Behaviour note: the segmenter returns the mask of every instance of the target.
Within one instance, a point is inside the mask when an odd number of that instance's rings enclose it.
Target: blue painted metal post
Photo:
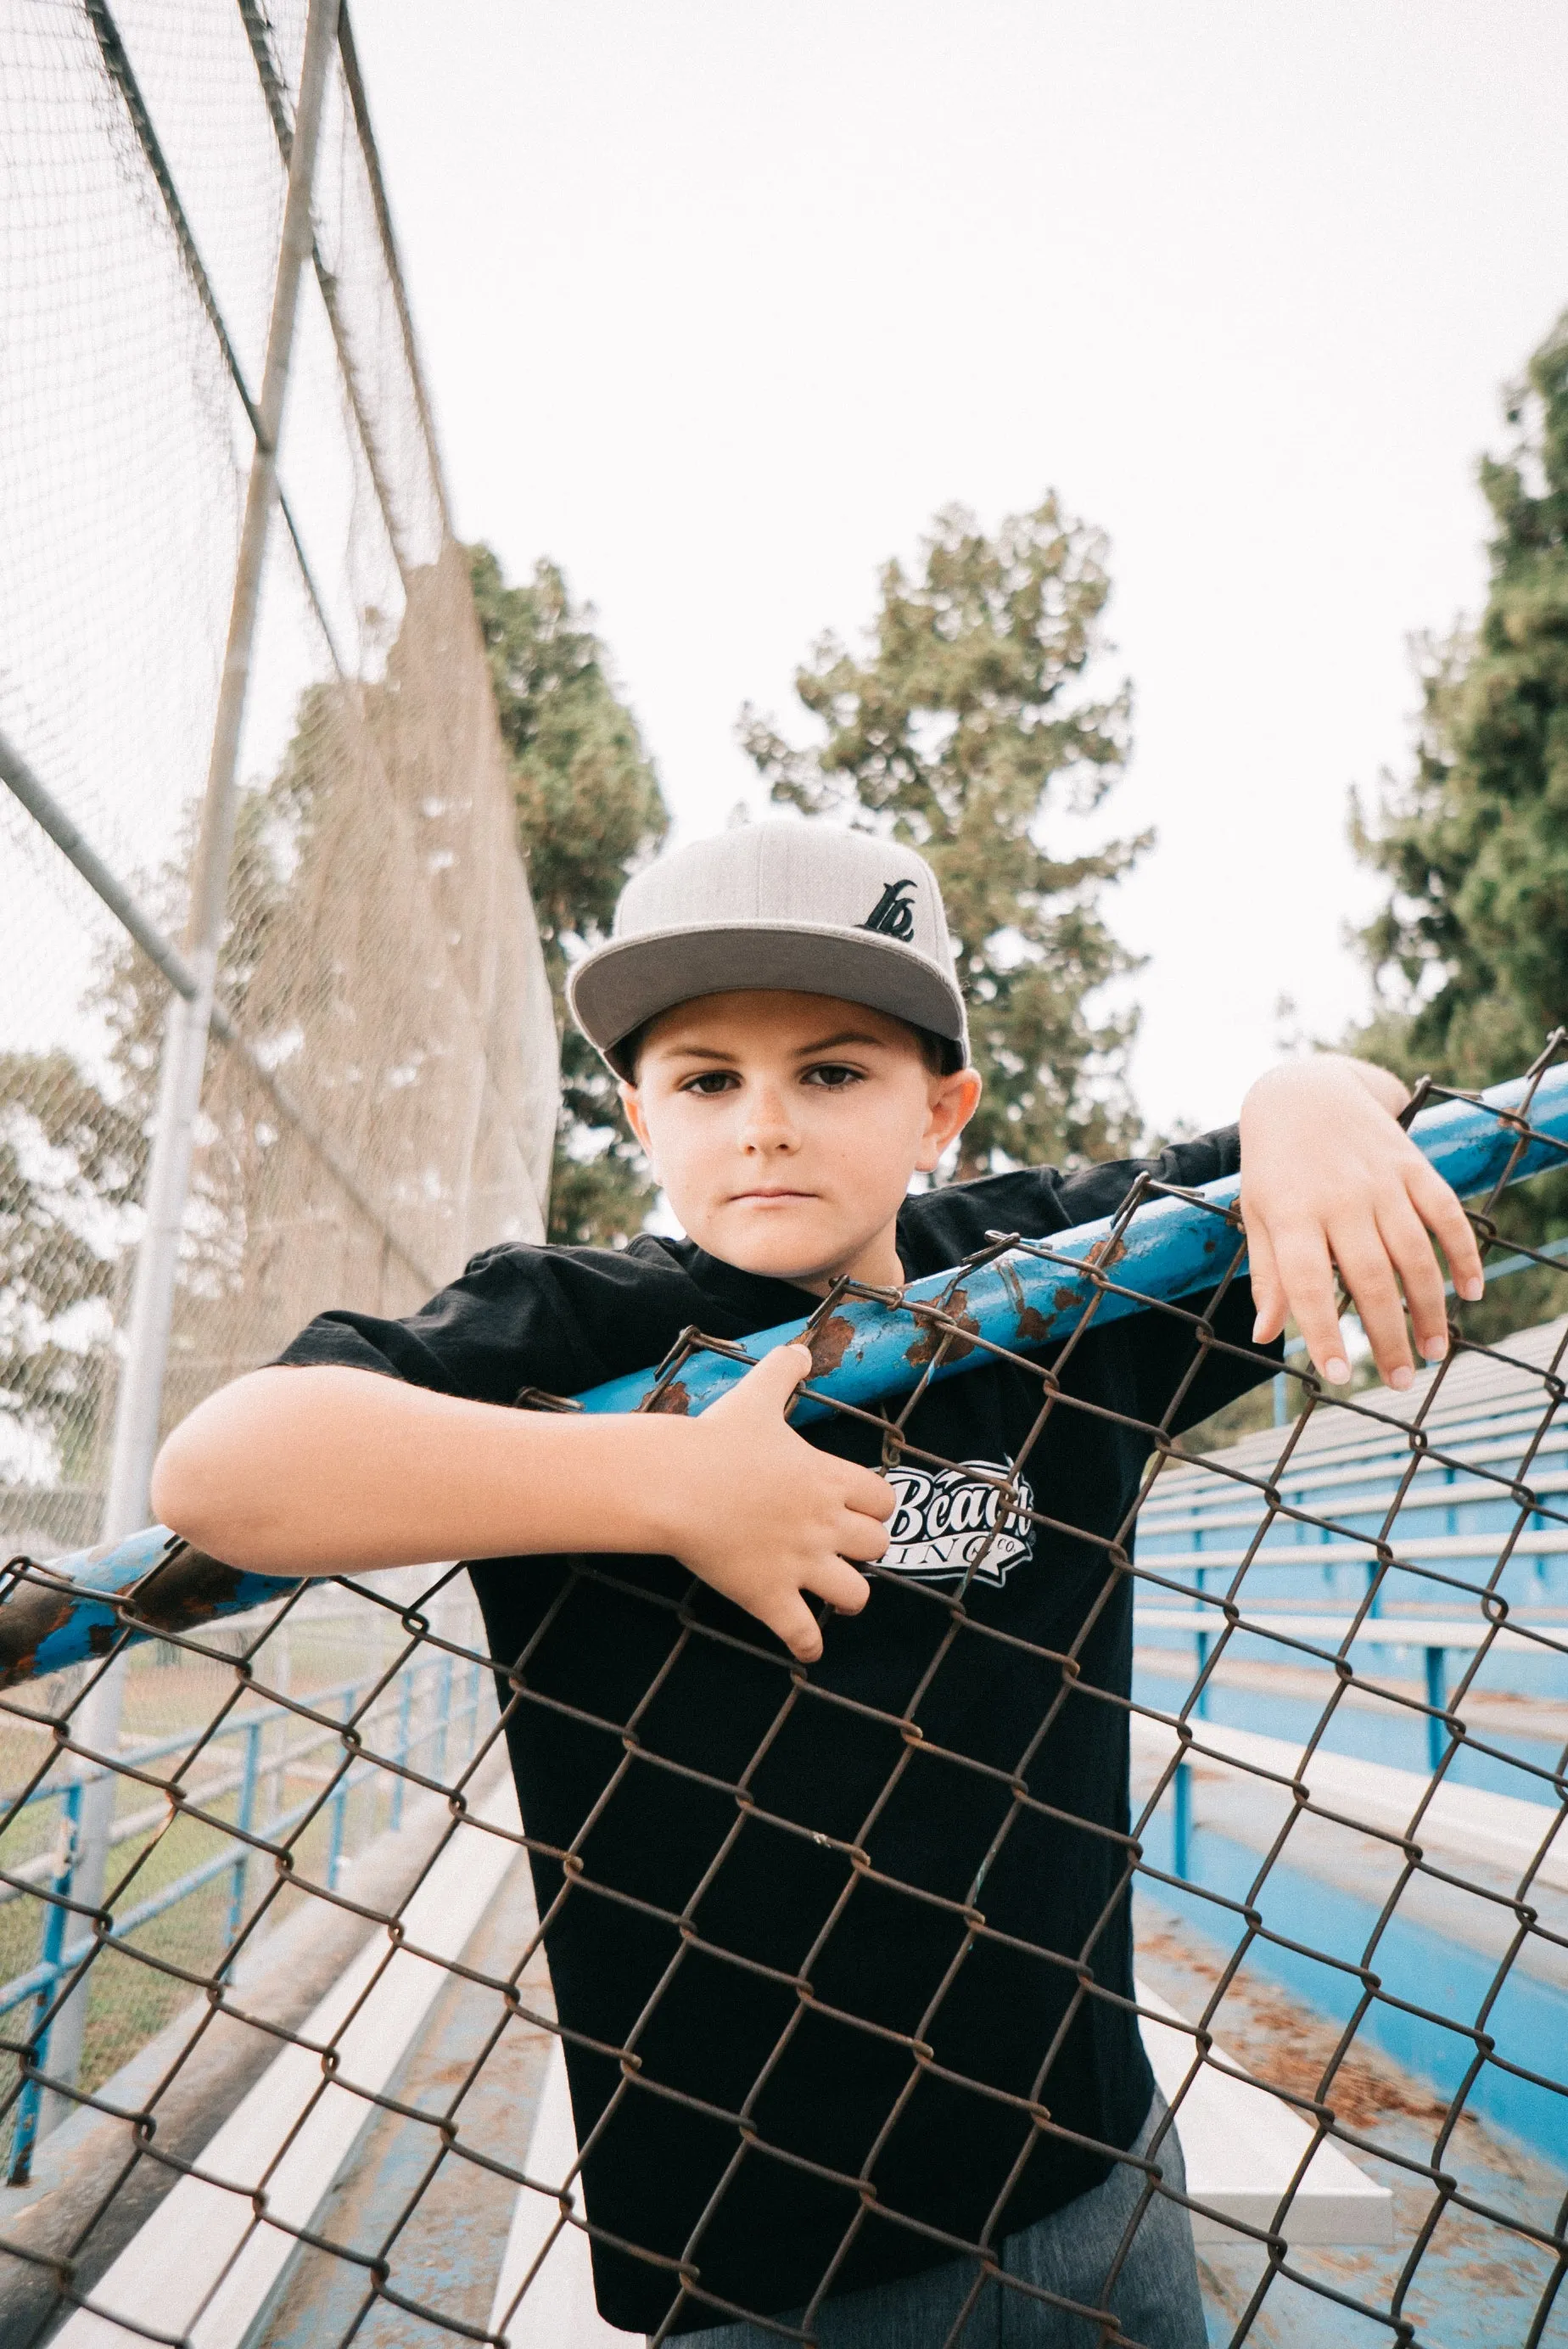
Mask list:
[[[437,1752],[432,1775],[438,1781],[444,1780],[447,1764],[448,1741],[452,1688],[452,1659],[449,1651],[443,1651],[440,1662],[437,1704]]]
[[[1172,1872],[1181,1881],[1191,1881],[1192,1810],[1191,1764],[1183,1758],[1177,1764],[1172,1785],[1173,1814],[1172,1853]]]
[[[482,1679],[482,1668],[480,1661],[476,1656],[469,1664],[468,1674],[469,1690],[465,1706],[469,1733],[465,1759],[470,1757],[478,1745],[479,1720]]]
[[[1439,1646],[1428,1646],[1425,1651],[1426,1701],[1430,1709],[1427,1719],[1429,1769],[1435,1773],[1440,1764],[1448,1746],[1449,1734],[1442,1716],[1446,1704],[1445,1651]]]
[[[332,1800],[331,1837],[327,1872],[328,1890],[336,1890],[341,1865],[345,1837],[346,1807],[352,1767],[352,1750],[346,1744],[344,1750],[344,1763]],[[343,1715],[346,1725],[352,1717],[355,1692],[351,1689],[345,1695],[343,1702]]]
[[[414,1679],[418,1667],[410,1663],[401,1673],[395,1758],[399,1766],[399,1773],[394,1778],[389,1825],[396,1832],[401,1826],[406,1795],[406,1781],[400,1772],[407,1766],[409,1748],[409,1728]]]
[[[18,2104],[7,2182],[15,2187],[29,2182],[31,2159],[37,2135],[43,2092],[36,2075],[47,2068],[50,2032],[47,2019],[57,1997],[67,1927],[72,1912],[66,1904],[70,1899],[76,1874],[85,1779],[77,1777],[63,1789],[61,1799],[59,1866],[53,1881],[41,1939],[40,1964],[50,1970],[38,1993],[36,2014],[39,2022],[27,2053],[34,2075],[26,2079]]]
[[[237,1824],[247,1836],[254,1827],[262,1735],[264,1723],[260,1716],[246,1725]],[[239,1936],[243,1920],[251,1852],[248,1843],[242,1842],[238,1847],[232,1873],[227,1940],[231,1947]]]
[[[1195,1677],[1201,1680],[1208,1661],[1211,1645],[1211,1634],[1201,1630],[1195,1635]],[[1205,1682],[1199,1690],[1195,1702],[1195,1711],[1199,1717],[1208,1717],[1210,1691]]]

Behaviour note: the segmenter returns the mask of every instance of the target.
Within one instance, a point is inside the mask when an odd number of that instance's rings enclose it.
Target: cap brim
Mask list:
[[[931,963],[902,944],[824,925],[751,923],[723,926],[684,926],[612,942],[585,957],[570,973],[567,996],[576,1022],[620,1075],[630,1073],[617,1060],[616,1048],[659,1014],[686,1001],[731,991],[786,990],[829,997],[868,1006],[932,1032],[951,1044],[961,1065],[967,1041],[963,1004],[956,985]]]

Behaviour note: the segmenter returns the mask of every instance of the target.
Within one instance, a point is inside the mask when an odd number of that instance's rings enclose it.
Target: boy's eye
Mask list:
[[[802,1081],[830,1090],[842,1090],[861,1081],[862,1071],[846,1064],[823,1063],[812,1065],[803,1072]]]
[[[705,1071],[686,1081],[680,1088],[682,1092],[706,1097],[711,1097],[732,1089],[738,1081],[735,1072],[727,1071]]]

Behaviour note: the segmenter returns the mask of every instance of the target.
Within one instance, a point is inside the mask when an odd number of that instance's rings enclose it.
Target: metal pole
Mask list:
[[[67,1905],[73,1894],[77,1857],[83,1785],[78,1778],[65,1788],[59,1828],[59,1859],[52,1888],[53,1898],[46,1911],[40,1951],[41,1964],[57,1970],[65,1945],[66,1930],[73,1913]],[[26,2080],[17,2109],[7,2182],[15,2187],[30,2182],[32,2152],[44,2126],[42,2116],[46,2100],[35,2077]],[[41,2068],[46,2061],[50,2033],[46,2018],[57,1991],[58,1974],[51,1970],[37,1997],[37,2013],[42,2027],[30,2054],[34,2066]]]
[[[1191,1881],[1191,1875],[1192,1796],[1191,1764],[1184,1758],[1178,1761],[1173,1777],[1172,1874],[1182,1882]]]
[[[225,656],[191,887],[184,953],[198,982],[197,994],[171,1004],[163,1061],[166,1076],[149,1176],[146,1228],[138,1258],[107,1508],[106,1538],[118,1538],[147,1521],[147,1488],[158,1435],[179,1247],[189,1188],[194,1125],[205,1062],[235,823],[237,763],[271,513],[276,489],[276,452],[293,349],[300,275],[312,249],[310,200],[325,72],[336,27],[337,0],[311,0],[278,267],[259,409],[259,430],[248,483]]]
[[[1440,1766],[1449,1745],[1449,1731],[1444,1716],[1447,1703],[1446,1690],[1445,1651],[1439,1646],[1427,1646],[1424,1655],[1426,1700],[1429,1709],[1427,1721],[1429,1770],[1434,1776]]]
[[[248,1723],[245,1731],[242,1784],[236,1822],[246,1838],[254,1828],[262,1738],[266,1725],[263,1716]],[[248,1841],[240,1842],[231,1880],[231,1898],[227,1938],[231,1949],[239,1937],[245,1912],[252,1847]]]
[[[194,1128],[206,1059],[234,831],[237,765],[272,509],[276,494],[276,454],[292,358],[301,273],[313,250],[311,196],[326,72],[336,37],[338,0],[310,0],[277,271],[222,676],[182,956],[197,982],[193,997],[177,993],[169,1006],[145,1204],[146,1224],[138,1254],[119,1384],[102,1539],[116,1542],[147,1522],[151,1469],[159,1435],[179,1251],[190,1185]],[[95,1909],[102,1899],[117,1785],[112,1771],[85,1785],[75,1898]],[[76,1713],[72,1733],[91,1752],[108,1756],[118,1746],[124,1661],[103,1674]],[[91,1967],[60,2008],[50,2032],[46,2067],[53,2079],[73,2084],[79,2069]],[[73,2109],[72,2099],[51,2088],[43,2102],[37,2135],[47,2135]]]
[[[824,1299],[814,1317],[752,1334],[743,1349],[692,1332],[690,1356],[597,1386],[572,1401],[524,1389],[519,1403],[614,1413],[651,1408],[695,1414],[707,1408],[758,1358],[813,1330],[825,1361],[791,1409],[795,1420],[825,1418],[836,1403],[868,1404],[914,1390],[932,1369],[934,1331],[965,1338],[951,1371],[964,1376],[995,1359],[990,1348],[1028,1353],[1069,1335],[1092,1305],[1097,1318],[1113,1319],[1213,1286],[1233,1262],[1241,1236],[1221,1217],[1236,1200],[1236,1178],[1223,1178],[1194,1193],[1162,1196],[1114,1221],[1104,1218],[1054,1236],[1049,1243],[997,1241],[997,1257],[913,1281],[895,1306],[875,1293]],[[160,1568],[126,1636],[139,1640],[239,1614],[296,1592],[297,1579],[219,1567],[162,1527],[151,1527],[110,1548],[54,1559],[46,1578],[26,1559],[0,1598],[0,1667],[9,1686],[93,1660],[117,1620],[116,1606]],[[1418,1119],[1410,1131],[1425,1154],[1465,1197],[1568,1164],[1568,1063],[1539,1077],[1455,1101]],[[1223,1566],[1186,1552],[1199,1579]],[[434,1732],[416,1725],[410,1750],[421,1750]],[[1119,1250],[1104,1272],[1108,1240]],[[925,1325],[911,1345],[911,1320]],[[61,1607],[59,1584],[74,1595]]]
[[[343,1763],[332,1799],[330,1841],[326,1875],[329,1892],[336,1890],[341,1871],[346,1824],[346,1806],[351,1786],[354,1764],[354,1749],[346,1741]],[[346,1692],[342,1701],[345,1726],[353,1720],[356,1690],[352,1688]]]
[[[179,994],[189,998],[196,992],[196,979],[181,957],[71,820],[4,730],[0,729],[0,780],[58,847]]]

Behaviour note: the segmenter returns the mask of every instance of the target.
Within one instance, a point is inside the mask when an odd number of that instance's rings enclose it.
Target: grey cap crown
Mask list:
[[[659,1013],[707,994],[786,988],[865,1004],[936,1034],[948,1045],[954,1067],[968,1058],[965,1009],[936,878],[924,859],[910,847],[821,822],[772,822],[737,828],[663,855],[629,883],[617,907],[612,937],[573,967],[568,996],[576,1022],[620,1075],[629,1074],[617,1050]]]

